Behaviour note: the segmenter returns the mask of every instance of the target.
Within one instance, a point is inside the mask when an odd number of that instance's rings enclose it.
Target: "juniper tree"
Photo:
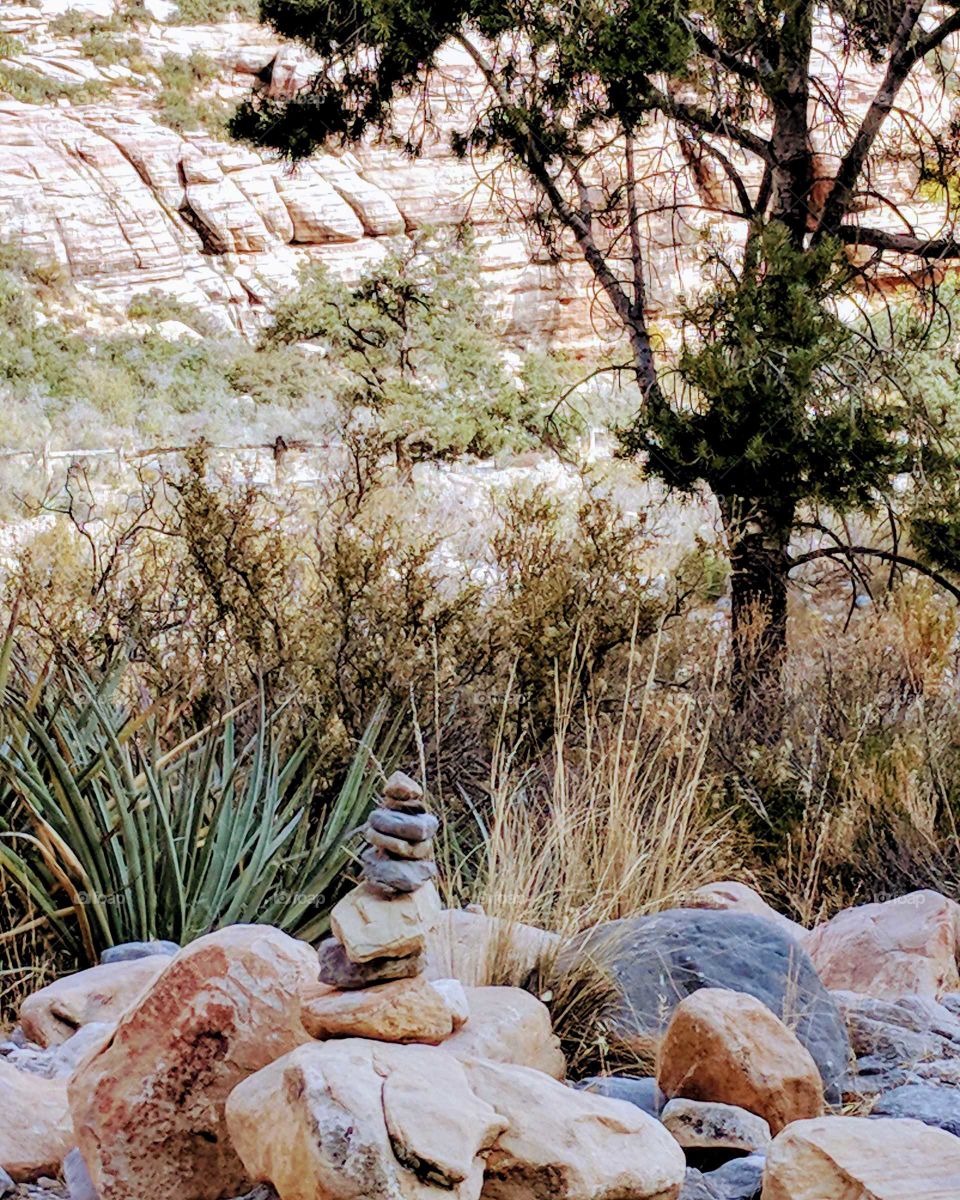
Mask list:
[[[642,398],[635,420],[620,433],[625,451],[645,456],[647,469],[681,492],[709,488],[719,505],[731,565],[735,666],[744,682],[745,623],[759,613],[763,627],[752,669],[776,680],[785,643],[788,582],[791,571],[814,555],[855,562],[874,553],[927,570],[958,567],[956,456],[940,422],[898,366],[894,331],[922,344],[937,323],[908,316],[881,324],[872,315],[880,279],[931,295],[941,277],[940,264],[960,256],[950,219],[955,131],[925,123],[914,90],[921,71],[930,86],[946,86],[946,57],[960,27],[959,0],[608,0],[262,0],[262,14],[279,33],[306,43],[322,63],[310,86],[288,100],[252,95],[233,119],[234,134],[297,158],[333,139],[348,142],[399,127],[399,106],[419,105],[421,131],[429,125],[430,92],[449,44],[467,55],[484,89],[480,101],[463,105],[453,143],[459,155],[496,155],[530,183],[530,216],[550,244],[566,239],[577,247],[623,335]],[[672,206],[678,224],[693,202],[717,212],[738,231],[702,259],[702,292],[689,307],[683,351],[670,359],[658,350],[650,322],[649,228],[653,211]],[[823,515],[878,508],[889,510],[897,536],[891,546],[854,546]],[[657,195],[649,167],[650,144],[679,149],[696,189]],[[925,557],[902,559],[899,522],[911,514],[893,503],[892,478],[912,471],[911,503],[924,509],[911,534]],[[909,192],[943,204],[939,233],[929,238],[910,225]],[[844,80],[855,62],[874,80],[867,103],[853,103]],[[792,556],[792,538],[808,523],[824,530],[825,542],[811,554]],[[884,155],[896,158],[901,195],[886,197],[878,168]],[[832,60],[832,77],[825,80],[818,49]],[[406,149],[417,154],[421,136],[406,135]],[[867,315],[851,316],[851,298]]]

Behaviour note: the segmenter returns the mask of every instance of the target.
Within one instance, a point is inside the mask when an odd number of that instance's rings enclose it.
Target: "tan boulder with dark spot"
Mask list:
[[[774,1135],[791,1122],[821,1115],[824,1109],[823,1081],[811,1055],[786,1025],[760,1001],[747,994],[705,987],[689,995],[677,1006],[661,1043],[657,1060],[657,1081],[665,1095],[735,1105],[766,1119]]]
[[[56,1176],[64,1157],[75,1144],[67,1098],[66,1083],[62,1080],[51,1080],[19,1070],[0,1059],[0,1167],[16,1181],[31,1181],[43,1175]]]
[[[507,1126],[487,1155],[483,1200],[677,1200],[683,1184],[686,1164],[683,1151],[668,1131],[654,1118],[629,1103],[569,1088],[532,1069],[471,1059],[464,1064],[472,1089],[507,1121]]]
[[[825,1117],[793,1123],[777,1137],[769,1147],[763,1179],[762,1200],[956,1200],[960,1195],[960,1138],[915,1120],[844,1117]]]
[[[960,952],[960,905],[932,890],[921,890],[884,903],[867,904],[844,910],[806,935],[804,945],[828,990],[849,991],[883,1000],[895,1000],[910,993],[939,999],[943,994],[960,990],[958,959]]]
[[[300,1019],[300,997],[317,973],[316,953],[308,945],[267,926],[234,926],[198,939],[179,953],[141,999],[121,1018],[114,1035],[96,1055],[84,1061],[69,1082],[68,1093],[78,1144],[101,1200],[218,1200],[247,1191],[248,1179],[226,1133],[223,1111],[227,1096],[240,1081],[309,1039]]]
[[[84,1025],[96,1022],[112,1022],[117,1020],[171,962],[170,956],[152,955],[128,961],[100,965],[60,978],[26,998],[20,1008],[19,1019],[25,1035],[32,1041],[44,1047],[62,1044]]]

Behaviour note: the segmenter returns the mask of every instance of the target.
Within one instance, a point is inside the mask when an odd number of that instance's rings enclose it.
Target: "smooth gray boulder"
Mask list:
[[[928,1125],[937,1127],[960,1137],[960,1088],[930,1084],[909,1084],[894,1089],[881,1095],[871,1111],[870,1116],[905,1118],[918,1120]]]
[[[761,1155],[752,1155],[731,1160],[716,1170],[709,1173],[706,1177],[722,1200],[759,1200],[761,1195],[765,1156]]]
[[[723,1200],[720,1195],[709,1182],[709,1177],[705,1175],[695,1168],[687,1168],[685,1179],[680,1193],[679,1200]]]
[[[584,1090],[610,1098],[625,1101],[634,1105],[650,1115],[658,1118],[666,1098],[659,1088],[654,1077],[592,1076],[573,1085],[579,1090]]]
[[[628,1046],[647,1053],[655,1049],[678,1002],[705,986],[747,993],[764,1003],[794,1031],[819,1066],[828,1103],[839,1104],[852,1053],[840,1009],[823,985],[807,953],[772,922],[757,916],[729,911],[675,909],[652,915],[627,918],[597,926],[573,941],[561,955],[561,966],[573,969],[587,960],[609,976],[618,995],[603,1015],[614,1036]]]
[[[103,951],[100,958],[101,964],[106,964],[130,961],[156,955],[175,956],[181,948],[176,942],[162,940],[145,941],[124,943],[110,947]]]

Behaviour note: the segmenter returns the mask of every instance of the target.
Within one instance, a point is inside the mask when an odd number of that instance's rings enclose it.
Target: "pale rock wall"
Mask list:
[[[68,83],[103,78],[119,82],[105,103],[40,106],[0,100],[0,238],[18,237],[41,257],[62,263],[76,283],[122,314],[131,296],[156,287],[202,307],[226,325],[255,334],[277,296],[293,286],[302,263],[318,259],[346,279],[354,279],[401,238],[426,225],[446,227],[467,219],[475,228],[484,284],[508,337],[517,345],[552,345],[591,354],[614,336],[589,274],[575,250],[549,256],[522,219],[531,197],[495,163],[456,161],[447,140],[465,101],[476,101],[481,90],[471,62],[455,52],[447,54],[428,100],[431,120],[421,156],[414,159],[387,145],[365,145],[352,152],[327,152],[296,168],[202,133],[178,134],[157,122],[150,81],[117,64],[101,68],[83,57],[79,39],[54,36],[49,20],[69,8],[81,7],[92,19],[110,16],[114,0],[37,0],[36,5],[0,5],[0,32],[25,40],[16,62]],[[697,245],[707,225],[724,225],[686,164],[674,131],[658,125],[643,148],[650,205],[656,209],[657,194],[681,201],[680,215],[651,217],[647,223],[648,290],[655,320],[670,322],[680,296],[694,294],[701,270]],[[220,97],[238,100],[260,79],[277,95],[291,95],[311,77],[313,63],[299,47],[283,43],[263,27],[235,22],[199,28],[169,24],[170,0],[147,0],[154,22],[137,33],[148,61],[200,51],[217,65]],[[912,203],[915,179],[907,178],[894,146],[876,181],[925,232],[935,235],[944,224],[938,206]],[[832,58],[821,62],[825,91],[837,94],[852,111],[864,108],[877,83],[868,69],[831,82]],[[908,98],[914,116],[934,126],[945,119],[943,94],[929,80]],[[816,123],[816,138],[828,174],[849,134],[826,114]],[[421,115],[409,108],[399,119],[415,126]]]

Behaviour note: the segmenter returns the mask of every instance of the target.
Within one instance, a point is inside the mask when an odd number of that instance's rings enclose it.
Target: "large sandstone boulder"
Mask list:
[[[483,1155],[506,1125],[491,1104],[476,1096],[459,1061],[431,1047],[396,1046],[358,1039],[308,1044],[271,1064],[236,1087],[226,1105],[230,1137],[252,1179],[271,1182],[283,1200],[443,1200],[478,1200],[483,1180]]]
[[[49,1080],[23,1072],[0,1059],[0,1168],[17,1181],[33,1180],[43,1175],[57,1176],[63,1159],[75,1143],[67,1100],[66,1084],[61,1080]]]
[[[578,970],[586,960],[608,974],[619,996],[606,1013],[607,1023],[616,1038],[642,1054],[654,1053],[678,1002],[702,988],[723,988],[752,995],[788,1025],[817,1062],[829,1102],[839,1101],[850,1054],[849,1042],[840,1013],[803,948],[768,919],[739,912],[679,909],[646,916],[624,919],[595,927],[562,952],[562,965]]]
[[[814,1059],[793,1033],[769,1009],[754,997],[718,989],[700,989],[677,1005],[660,1048],[657,1065],[657,1082],[666,1095],[739,1106],[765,1119],[775,1135],[792,1121],[821,1115],[824,1107],[823,1085]]]
[[[912,1120],[828,1117],[793,1123],[769,1147],[762,1194],[763,1200],[956,1200],[960,1193],[960,1139]]]
[[[536,1069],[556,1079],[562,1079],[566,1069],[565,1058],[553,1030],[549,1011],[541,1001],[523,989],[510,987],[471,987],[466,989],[470,1013],[469,1020],[444,1042],[444,1050],[461,1058],[481,1058],[497,1062],[516,1064]]]
[[[685,907],[741,912],[763,917],[771,921],[784,933],[796,940],[800,940],[808,933],[805,928],[776,910],[770,905],[751,887],[735,881],[721,881],[698,887],[686,901]]]
[[[540,963],[556,953],[560,940],[556,934],[517,922],[507,922],[476,910],[443,910],[427,940],[427,976],[433,978],[457,978],[467,986],[483,986],[489,984],[523,984]]]
[[[152,984],[171,961],[167,955],[152,955],[133,960],[99,965],[59,979],[27,997],[21,1006],[19,1017],[25,1035],[40,1046],[55,1046],[67,1041],[83,1025],[116,1021],[131,1004]]]
[[[908,993],[938,998],[945,993],[960,990],[957,960],[960,952],[960,905],[936,892],[924,890],[882,903],[862,905],[842,912],[807,935],[804,944],[826,987],[892,1001]]]
[[[527,1200],[534,1197],[566,1200],[676,1200],[686,1174],[684,1153],[666,1129],[635,1106],[557,1084],[536,1070],[471,1059],[464,1064],[473,1089],[509,1122],[487,1156],[483,1200]]]
[[[171,960],[155,983],[121,1019],[113,1037],[98,1053],[83,1062],[70,1080],[68,1094],[79,1146],[101,1200],[212,1200],[242,1194],[248,1181],[226,1134],[223,1113],[226,1098],[240,1081],[309,1039],[300,1021],[300,997],[317,973],[315,951],[270,927],[234,926],[196,940]]]

